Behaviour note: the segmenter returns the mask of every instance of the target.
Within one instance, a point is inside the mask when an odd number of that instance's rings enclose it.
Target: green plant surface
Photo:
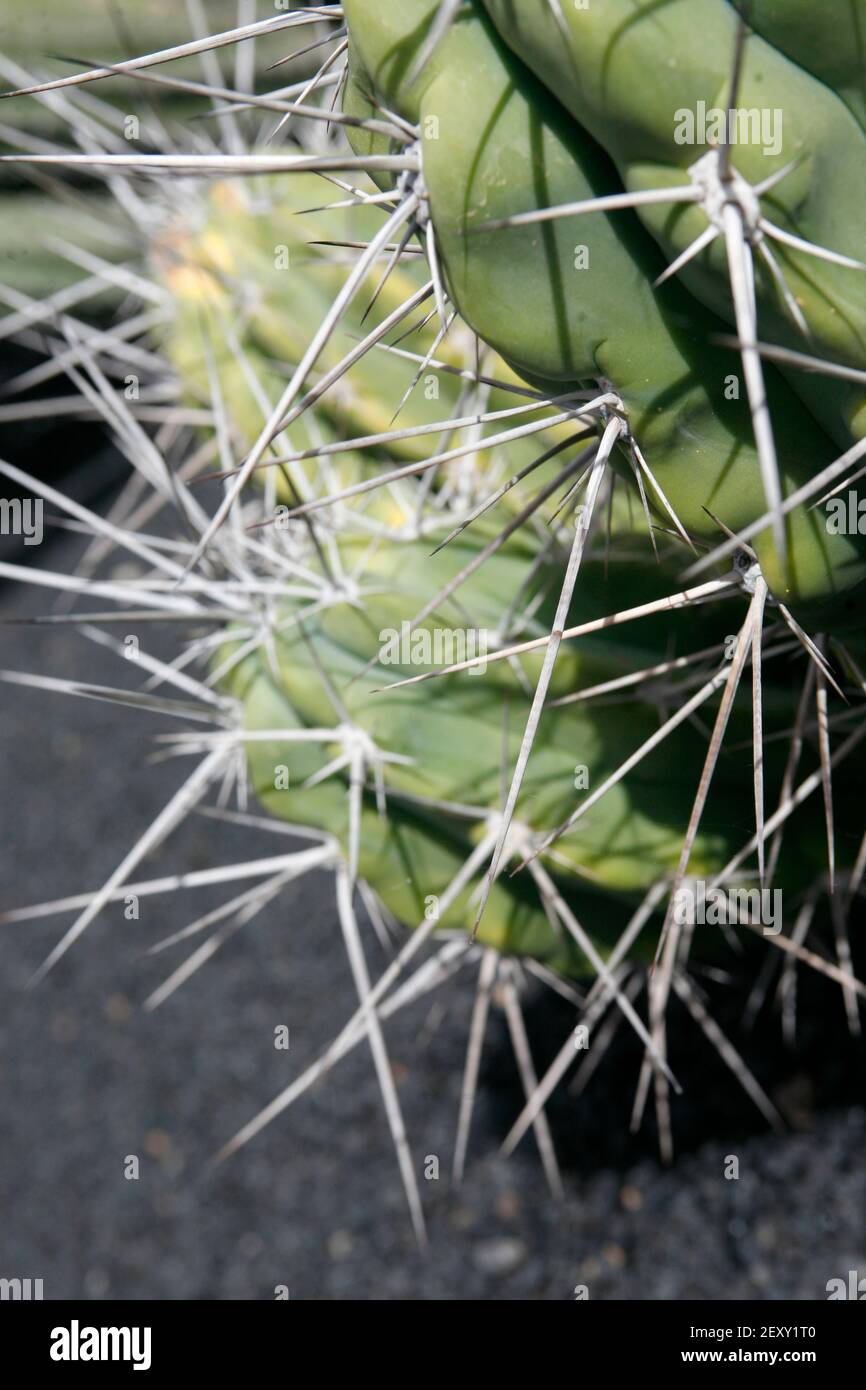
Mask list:
[[[413,5],[378,5],[375,17],[358,13],[354,30],[357,55],[375,87],[409,118],[419,118],[424,173],[450,291],[468,322],[523,374],[543,383],[591,378],[610,382],[628,407],[630,424],[664,491],[685,527],[696,536],[714,535],[717,526],[707,509],[737,531],[764,512],[764,496],[747,401],[729,398],[735,359],[710,345],[721,325],[674,283],[654,292],[651,282],[664,266],[629,212],[590,213],[577,224],[566,221],[484,232],[485,223],[544,207],[596,198],[617,190],[606,158],[498,41],[478,9],[463,12],[440,47],[437,59],[404,91],[404,80],[436,5],[419,0]],[[764,533],[757,543],[762,566],[773,590],[788,599],[810,601],[859,584],[865,575],[859,536],[829,536],[820,515],[799,507],[788,519],[790,570],[783,574],[771,535]],[[835,457],[835,448],[771,367],[766,374],[784,496],[795,490]],[[576,234],[588,252],[589,270],[575,270]]]

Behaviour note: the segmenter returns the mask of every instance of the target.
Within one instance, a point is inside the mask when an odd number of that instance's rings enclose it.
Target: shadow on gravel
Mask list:
[[[802,967],[798,972],[797,1032],[793,1046],[786,1045],[772,998],[778,972],[758,1018],[747,1032],[742,1023],[750,989],[738,980],[727,986],[704,981],[705,1005],[773,1102],[789,1130],[810,1131],[821,1111],[862,1104],[866,1090],[866,1042],[849,1031],[839,986]],[[548,1103],[547,1113],[561,1165],[583,1175],[610,1166],[621,1169],[659,1152],[651,1097],[644,1124],[636,1135],[630,1132],[630,1115],[642,1058],[642,1045],[627,1026],[622,1026],[579,1100],[574,1095],[580,1067],[575,1065]],[[669,1062],[684,1092],[672,1097],[671,1108],[676,1155],[692,1152],[709,1140],[737,1141],[769,1134],[769,1124],[680,1002],[673,999],[668,1016]],[[543,990],[523,1006],[533,1056],[539,1076],[556,1057],[574,1022],[568,1003]],[[505,1029],[500,1029],[498,1044],[482,1071],[482,1082],[488,1095],[493,1127],[504,1136],[524,1103]],[[761,952],[752,955],[751,970],[761,965]]]

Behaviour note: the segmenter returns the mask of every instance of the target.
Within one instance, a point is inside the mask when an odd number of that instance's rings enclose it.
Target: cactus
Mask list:
[[[733,894],[781,887],[786,921],[767,930],[739,908],[726,928],[734,939],[764,936],[790,1002],[798,960],[837,980],[853,1027],[860,1007],[845,927],[866,867],[858,805],[862,758],[864,537],[816,505],[844,494],[856,517],[863,428],[865,269],[858,260],[864,136],[846,55],[808,42],[810,16],[758,3],[752,33],[724,0],[591,6],[344,0],[349,39],[333,38],[317,76],[290,93],[249,98],[212,74],[198,87],[237,122],[229,149],[21,153],[6,167],[97,173],[139,222],[137,247],[119,282],[159,304],[142,348],[76,321],[47,371],[69,370],[155,496],[144,508],[135,484],[105,522],[5,464],[0,469],[82,520],[98,542],[81,576],[52,582],[199,632],[174,666],[145,655],[141,705],[173,717],[179,692],[214,731],[176,735],[175,751],[204,755],[167,809],[75,919],[42,969],[51,968],[157,844],[218,779],[313,840],[225,908],[243,922],[298,872],[334,870],[338,912],[361,1002],[326,1055],[226,1146],[233,1153],[363,1038],[369,1038],[417,1232],[424,1218],[382,1037],[381,1019],[472,961],[481,965],[454,1167],[461,1171],[478,1068],[478,1036],[495,974],[516,1004],[515,961],[557,988],[585,987],[577,1019],[625,1018],[646,1048],[634,1114],[639,1122],[653,1081],[662,1154],[671,1155],[666,1003],[678,996],[772,1122],[773,1106],[707,1013],[688,965],[730,949],[722,933],[681,915],[696,880]],[[779,105],[785,138],[771,158],[727,138],[699,149],[678,143],[676,112],[699,103]],[[515,1041],[527,1101],[507,1144],[533,1127],[551,1184],[559,1185],[542,1106],[574,1055],[572,1038],[541,1079]],[[192,81],[161,71],[159,53],[27,88],[44,99],[117,74],[189,93]],[[390,917],[410,931],[379,982],[370,984],[356,912],[359,901],[375,923]],[[139,584],[98,578],[105,551],[119,544],[147,568]],[[139,528],[163,505],[174,504],[186,528],[168,550]],[[112,386],[133,350],[152,374],[135,406]],[[832,899],[833,952],[805,944],[825,888]],[[150,1003],[162,1003],[223,940],[219,933],[176,970]],[[255,146],[259,104],[289,135],[288,150]],[[219,492],[211,513],[191,483],[208,469]],[[316,85],[344,61],[338,106]],[[157,175],[157,197],[144,208],[133,174]],[[178,424],[199,432],[184,454],[170,443]],[[317,24],[323,13],[296,11],[279,30]],[[126,694],[76,686],[71,693],[128,700]]]

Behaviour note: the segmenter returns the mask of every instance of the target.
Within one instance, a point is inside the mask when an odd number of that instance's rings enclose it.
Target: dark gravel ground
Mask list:
[[[492,1015],[466,1182],[457,1192],[448,1183],[472,981],[463,979],[388,1025],[388,1040],[416,1162],[437,1154],[443,1177],[423,1184],[431,1238],[426,1256],[414,1246],[369,1054],[360,1048],[327,1081],[222,1168],[209,1167],[218,1146],[323,1048],[356,1002],[326,877],[294,884],[155,1014],[138,1006],[181,956],[144,957],[143,949],[229,895],[205,891],[141,900],[141,920],[126,922],[120,905],[108,909],[51,975],[33,992],[22,988],[70,918],[4,927],[0,1011],[2,1090],[0,1276],[43,1278],[46,1298],[269,1298],[284,1284],[295,1299],[570,1299],[577,1284],[603,1299],[821,1299],[828,1279],[865,1266],[863,1053],[847,1039],[838,991],[804,981],[802,1037],[794,1055],[782,1050],[775,1019],[761,1020],[743,1049],[791,1125],[772,1136],[690,1024],[672,1016],[672,1057],[689,1088],[676,1113],[680,1157],[667,1171],[655,1161],[651,1135],[632,1140],[627,1124],[639,1056],[624,1033],[582,1099],[559,1098],[550,1116],[565,1169],[567,1200],[551,1202],[530,1140],[507,1162],[496,1150],[521,1102],[501,1014]],[[16,687],[1,688],[3,864],[0,904],[9,907],[94,887],[106,877],[183,777],[188,763],[153,762],[155,721],[148,716]],[[0,665],[117,684],[125,675],[117,658],[63,628],[4,627]],[[196,817],[146,865],[145,876],[277,852],[249,831]],[[569,1009],[551,995],[527,995],[527,1024],[539,1068],[569,1029]],[[0,617],[47,611],[46,593],[0,588]],[[47,568],[66,569],[80,541],[66,535],[26,555]],[[742,1010],[743,993],[728,989],[713,1000],[726,1025]],[[290,1027],[290,1051],[274,1050],[274,1028]],[[139,1180],[123,1176],[129,1155],[139,1158]],[[730,1155],[739,1159],[739,1179],[725,1179]],[[384,959],[371,936],[371,964]]]

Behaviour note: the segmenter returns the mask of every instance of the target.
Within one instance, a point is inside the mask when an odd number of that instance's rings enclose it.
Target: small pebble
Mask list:
[[[513,1237],[501,1237],[479,1242],[475,1247],[474,1260],[477,1267],[487,1274],[502,1275],[512,1272],[525,1260],[527,1252],[526,1247],[522,1241]]]

